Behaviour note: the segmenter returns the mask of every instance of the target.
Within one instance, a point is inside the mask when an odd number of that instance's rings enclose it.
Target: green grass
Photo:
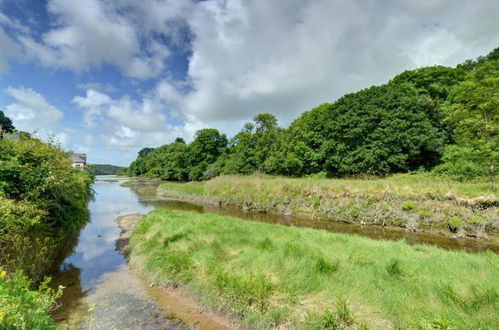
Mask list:
[[[497,329],[499,324],[499,256],[493,253],[471,254],[443,250],[426,246],[411,246],[403,242],[378,241],[360,237],[328,233],[323,231],[250,222],[218,215],[166,210],[156,210],[144,217],[133,232],[131,262],[152,281],[161,284],[184,284],[206,304],[231,315],[245,326],[252,328],[288,327],[305,329],[355,327],[384,328]]]
[[[165,183],[160,186],[159,193],[164,196],[197,199],[202,198],[247,210],[292,215],[301,215],[330,221],[401,227],[412,230],[423,229],[447,229],[449,234],[457,233],[462,236],[484,237],[499,232],[498,211],[499,200],[496,195],[496,187],[488,183],[463,183],[441,179],[425,174],[402,174],[385,178],[367,179],[324,179],[302,178],[297,179],[267,176],[221,176],[206,182],[184,183]]]
[[[299,194],[319,191],[323,193],[329,193],[357,195],[363,196],[367,195],[397,198],[442,198],[446,195],[450,197],[473,198],[484,196],[497,195],[497,186],[488,182],[460,182],[436,177],[429,174],[398,174],[382,178],[375,177],[368,179],[325,179],[303,178],[291,178],[257,175],[245,176],[235,175],[221,176],[206,182],[193,182],[186,185],[181,183],[164,183],[165,188],[174,188],[185,193],[208,194],[217,193],[223,195],[229,192],[223,189],[244,189],[247,185],[260,187],[266,190],[277,192],[289,189],[289,193]]]
[[[166,187],[170,193],[180,196],[186,195],[195,196],[204,196],[204,186],[205,182],[194,182],[182,183],[172,182],[168,182],[161,184],[162,187]]]

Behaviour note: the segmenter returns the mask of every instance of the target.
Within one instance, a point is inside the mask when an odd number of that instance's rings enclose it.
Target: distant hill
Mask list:
[[[94,175],[116,175],[119,170],[123,169],[123,167],[107,164],[87,164],[87,167],[90,172]]]

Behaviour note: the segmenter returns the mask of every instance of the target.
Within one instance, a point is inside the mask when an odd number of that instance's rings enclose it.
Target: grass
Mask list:
[[[301,215],[331,221],[402,227],[412,230],[433,228],[434,229],[447,229],[449,234],[456,233],[461,236],[484,237],[499,232],[498,211],[499,200],[496,194],[496,186],[489,183],[463,183],[440,179],[424,174],[401,174],[385,178],[369,179],[335,179],[291,178],[264,176],[221,176],[206,182],[180,183],[165,183],[160,186],[159,193],[165,196],[209,200],[218,204],[234,206],[245,210],[292,215]]]
[[[131,241],[131,263],[152,281],[163,285],[184,284],[207,305],[231,315],[247,328],[352,328],[498,329],[499,323],[499,256],[493,253],[471,254],[443,250],[427,246],[410,246],[404,242],[379,241],[361,237],[329,233],[317,230],[249,222],[219,215],[167,210],[156,210],[144,217],[134,230]]]

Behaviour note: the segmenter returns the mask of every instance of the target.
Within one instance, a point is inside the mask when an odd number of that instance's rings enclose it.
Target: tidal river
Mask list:
[[[156,208],[180,209],[202,212],[215,212],[238,217],[248,220],[318,228],[334,232],[363,235],[377,239],[404,239],[410,244],[432,244],[448,249],[458,249],[476,252],[488,249],[499,252],[498,242],[486,242],[467,239],[456,239],[424,234],[409,233],[401,230],[338,224],[329,222],[305,220],[289,217],[280,217],[261,214],[245,214],[237,210],[221,209],[172,200],[158,200],[155,193],[158,182],[139,181],[132,189],[120,185],[129,179],[119,179],[112,176],[99,176],[93,186],[95,197],[89,204],[90,214],[90,221],[80,234],[78,244],[73,252],[64,262],[57,273],[53,275],[53,284],[65,286],[64,293],[59,302],[59,307],[52,312],[58,322],[68,324],[70,329],[186,329],[189,328],[169,316],[183,308],[182,315],[190,315],[189,307],[178,307],[179,303],[160,288],[152,287],[135,274],[129,267],[126,260],[115,246],[120,230],[115,220],[120,215],[139,213],[144,214]],[[201,313],[190,324],[196,323],[196,328],[207,329],[218,329],[219,327]]]
[[[114,219],[120,215],[135,213],[147,213],[155,208],[155,201],[148,198],[153,196],[146,193],[139,195],[128,188],[120,186],[125,180],[107,176],[99,176],[93,186],[95,197],[89,204],[90,214],[90,221],[80,234],[78,244],[72,254],[65,260],[58,273],[53,276],[53,284],[65,286],[64,293],[59,303],[60,307],[53,311],[53,316],[58,322],[68,324],[70,329],[187,329],[177,321],[167,318],[168,312],[157,298],[161,293],[159,288],[151,288],[128,268],[127,262],[120,252],[116,250],[115,242],[121,232]],[[144,182],[143,192],[153,192],[155,189],[147,189],[148,183]]]

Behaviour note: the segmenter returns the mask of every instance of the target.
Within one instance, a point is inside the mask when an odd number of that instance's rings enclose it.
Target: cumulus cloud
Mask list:
[[[17,29],[19,23],[12,20],[0,12],[0,74],[7,72],[9,69],[9,61],[17,55],[19,50],[16,42],[10,38],[4,30],[4,27],[8,28]]]
[[[154,77],[163,70],[165,60],[169,55],[168,49],[153,39],[141,40],[138,28],[124,16],[119,13],[117,8],[105,2],[97,0],[87,0],[83,6],[81,3],[62,0],[50,0],[47,5],[47,9],[54,19],[54,27],[42,35],[41,42],[27,36],[21,36],[19,40],[29,57],[39,60],[45,65],[58,68],[67,68],[76,72],[80,72],[100,67],[104,64],[108,64],[118,67],[126,76],[142,79]]]
[[[499,44],[499,20],[494,17],[499,10],[499,1],[464,1],[457,4],[450,0],[430,1],[312,1],[233,1],[202,1],[187,19],[195,37],[192,46],[192,55],[189,65],[189,74],[194,90],[185,100],[185,110],[204,120],[248,117],[262,111],[272,112],[287,120],[322,102],[334,100],[343,94],[384,82],[398,72],[419,66],[441,64],[454,65],[463,60],[485,54]]]
[[[79,89],[86,90],[91,89],[101,91],[105,93],[114,93],[118,91],[118,89],[111,84],[109,83],[105,83],[105,84],[94,81],[93,82],[79,83],[75,86]]]
[[[63,114],[59,109],[49,104],[43,96],[32,89],[22,87],[18,88],[8,87],[4,91],[14,99],[14,102],[6,106],[5,111],[6,115],[12,119],[15,126],[18,129],[31,132],[36,131],[43,133],[52,133],[58,126]]]
[[[61,0],[48,0],[47,9],[54,19],[53,27],[43,34],[40,41],[25,35],[18,38],[28,55],[49,66],[64,67],[79,72],[109,64],[116,66],[127,76],[142,79],[166,75],[165,60],[172,52],[169,47],[176,44],[190,49],[191,54],[184,84],[188,84],[191,92],[179,94],[181,98],[176,101],[176,108],[186,116],[192,116],[204,122],[247,119],[259,112],[272,112],[287,121],[307,109],[326,101],[332,101],[343,94],[383,82],[404,69],[427,65],[442,64],[453,65],[463,60],[487,53],[499,43],[499,22],[495,15],[499,10],[499,2],[493,0],[463,1],[456,5],[452,0],[422,1],[399,0],[366,2],[358,0],[274,1],[211,0],[207,1],[153,0],[140,1],[124,0],[115,1],[89,0],[82,7],[80,3]],[[109,93],[102,88],[90,88]],[[165,37],[171,42],[166,46]]]
[[[117,98],[113,98],[106,94],[92,89],[87,90],[85,96],[77,96],[73,98],[72,102],[83,111],[84,124],[89,128],[99,128],[100,134],[99,138],[108,148],[117,148],[127,151],[135,151],[143,145],[156,146],[170,142],[178,136],[190,139],[196,130],[201,127],[201,123],[184,118],[176,124],[172,124],[174,120],[166,115],[168,106],[172,105],[179,96],[177,90],[165,82],[161,82],[152,91],[144,95],[139,102],[127,95]],[[95,139],[89,139],[88,142],[94,143]]]

